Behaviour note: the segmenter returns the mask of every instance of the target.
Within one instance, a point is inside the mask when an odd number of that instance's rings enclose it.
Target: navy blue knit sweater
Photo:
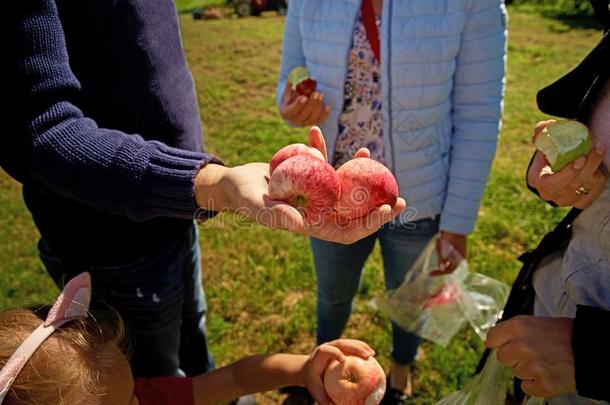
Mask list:
[[[7,82],[3,91],[8,106],[4,107],[3,130],[0,136],[0,163],[5,170],[24,185],[25,200],[44,239],[53,254],[78,264],[107,265],[120,263],[160,252],[189,228],[196,208],[193,193],[193,179],[199,168],[214,158],[203,153],[200,120],[193,80],[184,58],[175,7],[172,0],[28,0],[7,2],[4,6],[2,25],[9,43],[2,55],[3,66],[8,67]]]

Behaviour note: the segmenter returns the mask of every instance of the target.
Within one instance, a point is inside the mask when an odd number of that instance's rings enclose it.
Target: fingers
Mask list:
[[[282,229],[301,234],[304,233],[305,224],[301,213],[295,208],[286,203],[272,200],[266,195],[264,198],[264,208],[256,213],[255,221],[259,224],[272,229]]]
[[[561,206],[573,206],[579,208],[583,208],[589,205],[603,190],[608,177],[601,170],[605,149],[603,145],[597,144],[588,156],[579,158],[558,172],[554,173],[548,168],[548,163],[541,152],[537,151],[528,173],[528,183],[539,191],[541,198],[547,201],[552,201]],[[587,195],[576,191],[583,187],[588,191]]]
[[[392,220],[402,212],[406,206],[406,202],[403,198],[399,197],[393,207],[391,207],[387,204],[385,204],[372,211],[364,217],[351,221],[343,234],[344,239],[342,243],[349,244],[359,240],[377,230],[386,223]]]
[[[603,162],[605,152],[605,148],[602,143],[598,143],[589,154],[584,161],[579,158],[575,163],[574,161],[574,165],[578,171],[578,167],[581,167],[576,177],[572,183],[574,185],[580,185],[576,188],[588,181],[591,176],[598,170]],[[576,162],[579,160],[581,162]]]
[[[553,119],[548,119],[550,120],[541,121],[536,125],[532,139],[532,142],[534,142],[538,136],[544,129],[544,128],[557,121]]]
[[[337,348],[344,354],[348,355],[352,355],[360,357],[366,360],[370,357],[375,355],[375,351],[366,343],[362,341],[354,339],[339,339],[326,344],[333,346]]]
[[[340,348],[332,344],[326,343],[328,344],[323,344],[317,347],[314,353],[314,370],[318,373],[323,373],[327,366],[331,361],[335,360],[341,363],[344,363],[346,359],[345,355]]]
[[[589,193],[580,197],[573,205],[576,208],[583,209],[590,205],[601,194],[605,188],[606,183],[608,179],[606,175],[599,170],[598,169],[591,177],[588,183],[585,183],[585,187],[589,188]]]
[[[291,84],[287,81],[284,87],[284,89],[282,99],[282,104],[289,104],[293,102],[294,100],[298,95],[292,88]]]
[[[510,342],[512,335],[512,320],[507,321],[499,323],[490,330],[489,330],[485,344],[487,348],[496,348],[504,345]]]
[[[363,157],[366,158],[370,158],[370,153],[369,149],[365,148],[361,148],[354,154],[354,158],[359,158]]]
[[[294,100],[285,100],[280,108],[280,113],[283,118],[287,120],[296,125],[303,125],[298,117],[302,109],[307,102],[307,97],[303,96],[299,96],[294,98]]]
[[[318,382],[318,379],[307,388],[317,404],[322,405],[332,405],[334,404],[327,394],[323,383],[321,377]]]
[[[320,123],[320,119],[325,112],[326,108],[323,103],[324,95],[318,92],[313,92],[309,97],[306,103],[298,114],[297,119],[300,119],[303,125],[312,125]]]
[[[319,150],[323,155],[326,161],[328,161],[327,150],[324,137],[319,127],[313,125],[309,132],[309,145]]]

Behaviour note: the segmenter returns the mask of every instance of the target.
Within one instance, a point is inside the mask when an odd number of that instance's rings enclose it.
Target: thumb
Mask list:
[[[327,394],[322,381],[320,380],[308,387],[309,390],[316,403],[320,405],[334,405],[334,404]]]
[[[369,149],[365,148],[361,148],[354,154],[354,158],[362,158],[360,157],[370,158],[370,153]]]
[[[323,155],[326,161],[328,161],[327,150],[325,140],[323,135],[319,127],[315,126],[310,128],[309,135],[309,145],[319,150]]]
[[[291,104],[292,102],[295,98],[296,92],[294,92],[289,81],[287,79],[284,88],[282,99],[282,103],[285,104]]]

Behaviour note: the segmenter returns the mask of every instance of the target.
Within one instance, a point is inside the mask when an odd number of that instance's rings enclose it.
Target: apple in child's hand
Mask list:
[[[303,95],[308,97],[316,90],[317,84],[316,80],[311,79],[309,70],[305,67],[299,66],[292,69],[288,77],[288,80],[290,84],[292,89],[298,93],[299,95]]]
[[[269,195],[271,199],[285,202],[295,208],[302,214],[305,224],[310,225],[319,224],[325,217],[333,212],[333,208],[339,199],[341,189],[338,176],[334,169],[324,160],[307,154],[290,157],[278,165],[271,176],[269,183]]]
[[[324,373],[324,386],[329,397],[337,405],[376,405],[380,403],[384,395],[386,387],[386,379],[384,371],[374,357],[370,357],[366,360],[359,357],[347,355],[344,363],[333,360],[327,367]]]
[[[592,148],[592,137],[588,128],[579,122],[571,120],[560,120],[546,126],[534,141],[536,148],[542,152],[546,157],[551,166],[553,173],[559,171],[571,162],[582,156],[588,155]]]
[[[275,153],[270,162],[270,174],[272,175],[274,171],[281,163],[290,158],[299,155],[309,155],[322,160],[325,160],[323,154],[317,149],[313,147],[303,144],[296,143],[285,146]]]
[[[338,168],[337,172],[341,185],[341,196],[336,206],[336,210],[339,216],[348,219],[353,219],[362,217],[366,215],[374,209],[384,204],[388,204],[393,207],[396,202],[398,195],[398,186],[395,178],[389,169],[381,163],[370,158],[360,157],[348,161]]]

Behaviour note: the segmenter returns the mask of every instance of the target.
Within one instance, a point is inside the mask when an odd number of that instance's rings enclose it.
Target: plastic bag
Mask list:
[[[450,394],[435,405],[505,405],[506,397],[511,374],[509,369],[500,365],[496,358],[496,354],[494,349],[489,356],[481,373],[475,376],[464,389]]]
[[[487,331],[493,326],[500,315],[508,295],[509,287],[503,283],[478,273],[469,272],[467,262],[451,245],[434,238],[427,246],[407,273],[401,286],[387,293],[385,297],[375,299],[374,303],[380,311],[386,314],[405,330],[411,331],[426,339],[446,346],[454,335],[468,322],[481,338],[485,339]],[[446,272],[453,269],[451,273]]]

